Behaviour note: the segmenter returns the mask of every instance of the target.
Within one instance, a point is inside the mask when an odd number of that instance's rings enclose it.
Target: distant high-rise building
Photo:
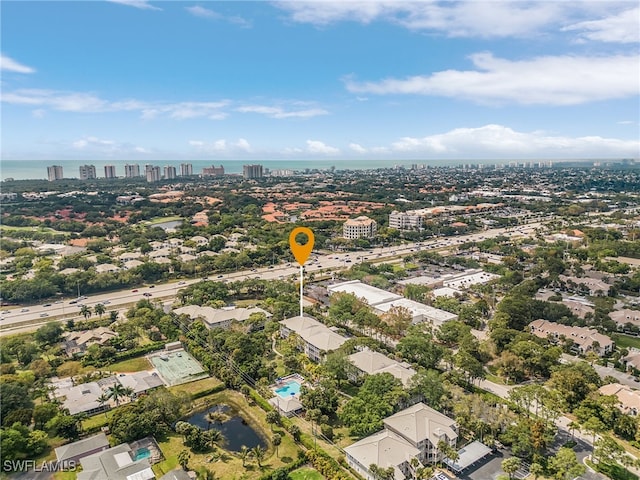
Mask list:
[[[63,179],[63,168],[62,166],[54,165],[55,166],[51,166],[47,167],[48,179],[50,181],[54,181]]]
[[[131,178],[140,177],[140,168],[138,164],[126,164],[125,167],[125,177],[127,178]]]
[[[219,168],[213,165],[210,167],[204,167],[202,170],[202,176],[223,176],[225,173],[223,165],[222,164]]]
[[[172,166],[165,166],[164,169],[164,179],[166,180],[170,179],[174,179],[178,176],[177,175],[176,167]]]
[[[180,175],[183,176],[189,176],[193,175],[193,165],[189,163],[182,163],[180,166]]]
[[[94,165],[82,165],[79,167],[79,171],[80,179],[83,180],[95,179],[97,178],[96,173],[96,169]]]
[[[106,165],[105,164],[104,169],[105,178],[109,179],[114,178],[116,178],[116,169],[114,165]]]
[[[243,178],[248,179],[263,178],[263,166],[258,164],[252,165],[243,165]]]
[[[155,166],[148,164],[146,165],[145,166],[145,174],[147,182],[156,182],[161,180],[161,171],[159,166]]]

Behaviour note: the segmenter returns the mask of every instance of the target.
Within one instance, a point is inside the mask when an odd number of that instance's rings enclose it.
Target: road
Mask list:
[[[192,279],[129,289],[94,295],[88,297],[75,303],[77,299],[69,298],[41,305],[24,305],[3,309],[0,315],[0,333],[10,333],[15,328],[31,326],[35,329],[39,325],[49,321],[80,317],[80,309],[83,304],[93,308],[97,304],[103,304],[109,310],[121,310],[144,298],[147,293],[150,299],[159,298],[166,299],[175,297],[178,290],[202,279]],[[357,252],[322,254],[314,253],[305,266],[306,274],[318,272],[324,273],[349,268],[354,264],[366,261],[380,263],[418,252],[451,248],[466,242],[483,240],[504,235],[513,238],[518,238],[529,235],[542,225],[540,219],[528,224],[514,227],[491,229],[476,233],[407,244],[399,246],[373,248],[365,252]],[[210,280],[233,281],[255,278],[267,280],[284,279],[292,275],[299,276],[299,265],[290,264],[278,264],[262,268],[208,276]]]

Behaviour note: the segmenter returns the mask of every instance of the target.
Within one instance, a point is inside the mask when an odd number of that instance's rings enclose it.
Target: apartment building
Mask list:
[[[109,179],[116,178],[116,167],[113,165],[105,165],[104,168],[104,172],[105,178]]]
[[[263,171],[263,166],[258,164],[251,165],[243,165],[243,179],[251,179],[262,178],[264,174]]]
[[[531,333],[541,338],[547,338],[556,343],[561,342],[563,338],[572,340],[573,344],[571,350],[578,354],[585,354],[589,351],[593,351],[601,357],[613,352],[615,345],[613,341],[608,337],[597,332],[597,330],[584,327],[577,327],[564,325],[540,319],[530,322],[529,326]]]
[[[97,177],[96,173],[96,169],[94,165],[81,165],[79,168],[79,174],[80,180],[85,180],[96,179]]]
[[[55,165],[47,167],[48,180],[50,181],[54,181],[63,179],[63,167],[58,165]]]
[[[125,167],[125,177],[128,178],[133,178],[140,177],[140,166],[137,164],[126,164]]]
[[[340,347],[347,339],[315,319],[311,317],[306,317],[296,316],[280,321],[280,334],[282,338],[287,338],[293,333],[297,334],[301,341],[298,346],[299,350],[303,351],[312,361],[321,362],[326,354]]]
[[[182,163],[180,166],[180,175],[183,176],[192,176],[193,174],[193,165],[189,163]]]

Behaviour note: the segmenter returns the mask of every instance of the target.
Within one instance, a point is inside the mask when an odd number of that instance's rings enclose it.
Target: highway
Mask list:
[[[173,299],[179,290],[203,279],[172,280],[171,282],[92,295],[80,300],[73,297],[55,301],[46,301],[39,305],[27,305],[4,308],[0,314],[0,333],[9,334],[13,328],[29,325],[35,329],[40,325],[49,321],[81,317],[80,312],[82,304],[92,308],[97,304],[103,304],[107,311],[123,309],[144,298],[155,299]],[[422,251],[438,251],[447,250],[468,241],[479,241],[504,235],[515,239],[530,235],[543,224],[539,220],[532,223],[515,227],[490,229],[476,233],[451,237],[443,237],[426,241],[406,244],[399,246],[373,248],[367,251],[323,254],[313,253],[305,267],[305,275],[316,272],[326,273],[347,268],[364,261],[379,263],[393,260]],[[256,278],[267,280],[284,279],[292,275],[299,276],[299,267],[295,262],[224,274],[212,274],[207,279],[221,281],[235,281]]]

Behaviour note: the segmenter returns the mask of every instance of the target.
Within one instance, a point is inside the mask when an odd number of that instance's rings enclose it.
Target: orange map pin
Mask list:
[[[310,228],[304,227],[297,227],[290,233],[289,240],[290,248],[295,258],[302,267],[309,257],[314,245],[314,235]],[[296,236],[301,233],[307,236],[307,243],[303,245],[298,244],[296,241]]]

